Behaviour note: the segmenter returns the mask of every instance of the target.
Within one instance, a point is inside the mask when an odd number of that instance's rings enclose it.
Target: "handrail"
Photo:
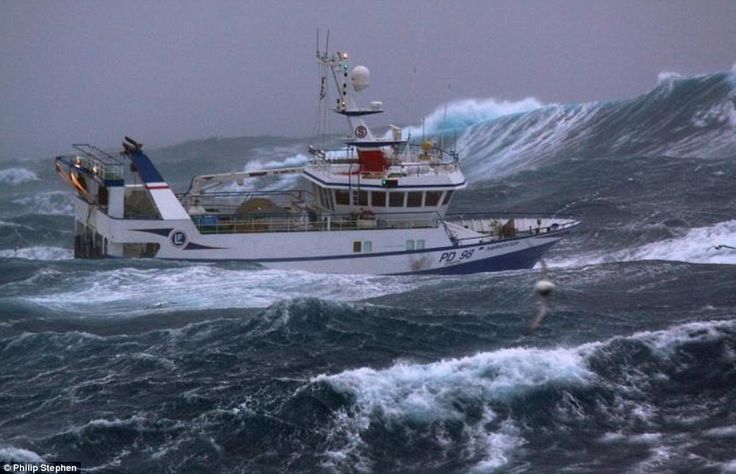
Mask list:
[[[521,217],[551,219],[564,219],[577,221],[578,217],[567,215],[559,215],[555,213],[544,215],[539,213],[525,212],[509,211],[480,211],[464,212],[454,211],[445,213],[445,218],[458,218],[475,216],[473,217],[477,218],[484,216],[485,217]]]
[[[246,233],[324,231],[367,230],[434,228],[440,226],[441,218],[438,212],[392,213],[380,213],[371,215],[349,214],[317,214],[306,211],[301,213],[255,213],[251,215],[214,215],[208,214],[197,216],[192,216],[192,220],[201,233]],[[397,214],[403,218],[397,219]]]
[[[80,152],[93,158],[100,160],[103,158],[111,161],[115,164],[123,164],[123,162],[113,155],[91,144],[76,143],[71,146]]]
[[[484,234],[480,236],[473,236],[453,239],[453,244],[458,245],[463,242],[473,240],[480,240],[483,242],[498,242],[507,241],[535,236],[542,236],[550,234],[556,234],[560,232],[566,231],[580,224],[580,221],[573,221],[560,224],[554,224],[550,226],[529,229],[529,230],[517,230],[510,236],[503,236],[495,234]]]
[[[435,151],[440,153],[440,156],[446,155],[452,158],[452,162],[459,162],[459,154],[455,150],[449,151],[444,150],[444,149],[439,147],[434,144],[430,150]],[[407,147],[412,147],[422,149],[422,144],[412,143],[407,143]]]
[[[580,224],[578,219],[569,217],[551,216],[542,216],[538,214],[524,213],[506,213],[470,212],[472,213],[446,214],[445,219],[452,224],[462,226],[481,235],[481,241],[506,241],[540,235],[554,234],[568,230]],[[456,239],[452,242],[456,245],[465,241],[477,240],[480,236],[469,236]],[[513,228],[505,229],[509,222],[503,223],[506,219],[515,220]],[[476,224],[480,224],[481,230],[477,229]],[[488,225],[484,229],[484,224]]]
[[[320,158],[325,161],[338,161],[342,158],[335,158],[331,159],[327,158],[321,158],[322,156],[326,157],[327,153],[335,153],[339,152],[344,153],[348,156],[352,156],[355,154],[357,147],[353,146],[326,148],[317,148],[309,145],[308,149],[309,153]],[[448,151],[434,144],[430,149],[430,151],[441,154],[439,156],[446,156],[450,157],[452,162],[456,162],[459,161],[459,154],[454,150]],[[403,141],[401,145],[397,145],[399,148],[423,150],[423,145],[418,143],[412,143],[408,141]],[[319,155],[320,151],[323,155]]]
[[[56,157],[56,161],[59,161],[70,167],[84,168],[93,174],[104,180],[120,180],[124,179],[124,171],[123,164],[119,162],[107,163],[88,153],[84,153],[81,155],[63,155]]]
[[[175,194],[180,198],[195,196],[198,197],[232,197],[249,196],[247,197],[266,195],[299,195],[297,194],[314,195],[309,189],[290,189],[288,190],[258,190],[236,191],[222,191],[198,193],[184,192]]]
[[[392,164],[388,164],[385,170],[378,173],[385,177],[396,176],[419,176],[423,174],[422,171],[426,170],[424,174],[434,173],[435,175],[439,172],[450,172],[459,169],[459,162],[447,162],[433,163],[429,161],[423,162],[404,162]],[[331,163],[327,161],[313,164],[315,168],[325,171],[330,175],[344,175],[345,172],[358,174],[358,170],[351,170],[349,167],[358,163]],[[341,164],[343,168],[338,168]]]
[[[246,215],[230,214],[225,215],[207,214],[192,216],[192,220],[197,228],[203,233],[245,233],[323,231],[361,230],[436,228],[442,225],[451,241],[456,245],[461,242],[475,239],[506,240],[523,236],[553,233],[569,229],[579,224],[579,220],[560,218],[562,222],[554,222],[527,229],[515,229],[512,236],[502,236],[495,233],[475,231],[481,235],[465,237],[458,237],[447,224],[453,221],[453,216],[447,215],[443,218],[437,211],[384,213],[371,214],[345,213],[336,214],[328,213],[319,214],[305,210],[299,213],[277,212],[263,212]],[[481,215],[486,219],[503,218],[497,213],[466,213],[465,216],[473,215],[476,219]],[[534,217],[548,220],[556,218],[533,215]],[[520,218],[524,213],[515,213],[513,217]]]

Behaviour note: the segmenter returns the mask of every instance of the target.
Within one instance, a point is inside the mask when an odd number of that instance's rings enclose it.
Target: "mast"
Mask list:
[[[333,112],[345,116],[348,123],[349,129],[348,139],[350,144],[355,145],[372,142],[382,142],[374,137],[362,117],[383,112],[382,103],[378,101],[372,102],[370,108],[362,108],[357,106],[352,93],[358,93],[368,87],[370,74],[368,68],[359,65],[350,70],[349,53],[340,50],[332,54],[327,49],[323,52],[319,50],[319,41],[318,43],[317,58],[320,64],[327,68],[330,72],[336,89],[337,95]],[[329,30],[327,36],[326,48],[329,48]]]

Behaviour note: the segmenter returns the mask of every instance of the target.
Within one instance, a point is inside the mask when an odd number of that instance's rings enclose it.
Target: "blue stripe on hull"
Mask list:
[[[460,274],[467,274],[510,270],[529,269],[533,267],[547,250],[557,242],[557,241],[537,246],[527,249],[506,254],[473,261],[466,263],[457,264],[435,269],[417,272],[412,272],[409,274],[443,274],[447,275]]]

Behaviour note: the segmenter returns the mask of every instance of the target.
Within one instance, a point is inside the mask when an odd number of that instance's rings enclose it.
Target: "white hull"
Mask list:
[[[201,234],[191,219],[169,220],[142,220],[113,218],[79,198],[76,207],[77,221],[96,233],[101,244],[100,257],[125,257],[125,244],[155,244],[157,248],[151,256],[159,259],[217,261],[246,261],[274,269],[307,271],[325,273],[371,274],[436,273],[466,273],[531,268],[546,250],[560,239],[565,230],[497,241],[489,236],[462,239],[462,243],[452,241],[444,227],[401,229],[373,229],[330,231],[302,231],[255,233]],[[407,241],[422,242],[422,248],[407,249]],[[361,251],[355,251],[355,242],[361,242]]]

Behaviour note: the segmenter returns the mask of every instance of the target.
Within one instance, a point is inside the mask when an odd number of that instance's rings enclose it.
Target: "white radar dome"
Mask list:
[[[351,84],[353,88],[356,92],[360,91],[368,87],[370,80],[370,73],[368,68],[364,66],[360,65],[352,69],[351,75]]]

